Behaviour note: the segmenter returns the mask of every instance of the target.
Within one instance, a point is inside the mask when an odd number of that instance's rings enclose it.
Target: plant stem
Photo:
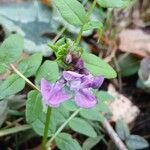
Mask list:
[[[19,126],[7,129],[4,129],[0,130],[0,137],[4,136],[15,133],[23,131],[30,129],[31,129],[31,126],[29,125],[21,125]]]
[[[93,0],[93,1],[92,5],[87,13],[86,18],[86,20],[81,27],[79,32],[77,36],[77,38],[75,42],[76,46],[78,46],[80,42],[82,36],[83,28],[84,30],[84,25],[88,22],[89,18],[93,11],[96,5],[96,0]]]
[[[44,134],[42,142],[42,150],[46,150],[46,144],[48,136],[48,133],[50,121],[51,109],[50,107],[47,108],[46,121],[44,130]]]
[[[78,46],[80,42],[81,39],[84,26],[85,25],[82,25],[79,32],[77,36],[77,38],[75,42],[75,45]]]
[[[55,35],[57,36],[53,39],[53,43],[55,43],[60,37],[64,32],[66,29],[66,27],[63,27],[58,34],[59,35]]]
[[[119,150],[128,150],[125,145],[114,130],[110,124],[107,120],[106,118],[103,118],[102,124],[104,129],[106,130],[110,137],[113,141]]]
[[[56,137],[64,128],[71,120],[72,119],[78,114],[81,109],[80,107],[79,109],[78,109],[65,121],[58,129],[55,133],[50,139],[47,143],[46,145],[47,149],[51,144],[52,142]]]
[[[87,14],[87,18],[88,20],[93,11],[96,5],[97,0],[93,0],[93,2]]]
[[[16,74],[17,74],[23,79],[32,87],[40,92],[40,89],[36,86],[28,79],[18,70],[17,69],[13,64],[10,64],[11,67]]]

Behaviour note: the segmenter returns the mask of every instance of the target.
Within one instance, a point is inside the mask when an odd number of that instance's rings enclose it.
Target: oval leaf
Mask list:
[[[126,143],[129,148],[134,149],[141,149],[145,148],[149,146],[148,142],[142,137],[137,135],[132,135],[127,139]]]
[[[80,111],[80,115],[85,118],[90,120],[99,121],[100,121],[100,115],[98,111],[94,108],[90,109],[83,109]]]
[[[43,78],[51,82],[56,82],[58,80],[59,76],[59,71],[58,64],[56,62],[52,61],[45,61],[42,65],[37,72],[36,77],[36,83],[37,83],[39,84],[42,78]]]
[[[26,59],[21,61],[18,66],[19,71],[23,73],[25,75],[23,76],[29,77],[35,74],[41,63],[42,59],[42,55],[40,54],[34,54],[30,56]]]
[[[40,93],[37,91],[34,90],[28,93],[28,99],[26,103],[26,119],[29,124],[31,124],[32,128],[34,129],[36,133],[42,136],[43,136],[44,132],[45,124],[45,118],[46,114],[43,111],[43,106]],[[51,132],[50,131],[49,129],[49,136]]]
[[[86,18],[86,13],[83,6],[82,7],[81,3],[76,0],[55,0],[54,3],[58,9],[64,19],[69,23],[76,26],[80,26],[81,25],[85,22]]]
[[[5,80],[1,82],[3,83],[0,84],[0,99],[2,99],[9,96],[13,95],[17,93],[23,89],[25,85],[25,81],[17,75],[15,74],[14,74],[10,76]]]
[[[11,63],[15,62],[20,56],[22,52],[24,44],[23,46],[23,37],[21,35],[17,34],[13,34],[11,35],[6,39],[5,40],[2,44],[0,48],[0,62],[8,64]]]
[[[83,59],[85,63],[85,67],[94,75],[97,76],[101,75],[105,77],[106,78],[114,78],[116,77],[116,73],[112,67],[104,61],[98,57],[92,54],[88,53],[85,53],[85,51],[82,55],[82,59]]]
[[[82,150],[81,146],[79,144],[76,140],[71,137],[71,135],[65,133],[61,133],[56,137],[55,141],[56,139],[56,144],[60,150]]]
[[[70,128],[75,131],[79,133],[83,134],[90,137],[96,137],[97,135],[95,131],[91,125],[89,123],[82,119],[75,117],[77,118],[73,118],[69,123]]]
[[[97,2],[101,7],[108,8],[123,8],[128,6],[131,0],[97,0]]]
[[[129,137],[130,133],[129,129],[126,123],[122,120],[118,120],[116,124],[116,131],[120,138],[123,140],[127,139]]]

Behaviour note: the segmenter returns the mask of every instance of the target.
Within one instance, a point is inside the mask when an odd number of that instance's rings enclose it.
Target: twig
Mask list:
[[[108,119],[104,118],[102,124],[104,129],[106,130],[110,137],[113,141],[119,150],[128,150],[125,145],[121,140],[110,124],[107,120]]]
[[[32,87],[40,92],[40,89],[37,87],[28,79],[18,70],[17,69],[13,64],[10,64],[10,66],[16,74],[17,74],[23,79]]]

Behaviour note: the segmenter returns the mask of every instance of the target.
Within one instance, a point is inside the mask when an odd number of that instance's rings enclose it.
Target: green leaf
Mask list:
[[[84,59],[85,66],[93,75],[97,76],[101,75],[105,77],[106,78],[114,78],[116,77],[116,73],[112,67],[100,58],[92,54],[84,52],[81,57],[82,57],[83,61]]]
[[[42,78],[43,78],[51,82],[56,82],[58,80],[59,76],[59,71],[58,64],[56,62],[52,61],[48,61],[50,60],[46,61],[41,65],[41,66],[37,72],[36,77],[36,83],[37,83],[39,84]]]
[[[86,20],[86,13],[83,6],[82,7],[81,3],[76,0],[55,0],[54,3],[58,9],[64,19],[69,23],[73,25],[78,26],[82,25]]]
[[[148,147],[149,145],[147,141],[142,137],[137,135],[133,135],[129,136],[129,137],[126,141],[127,146],[132,149],[143,149]]]
[[[128,127],[126,123],[122,120],[118,120],[116,123],[116,131],[119,136],[122,140],[126,140],[130,135],[130,132]]]
[[[118,60],[119,66],[121,71],[121,75],[124,76],[129,76],[134,74],[137,73],[140,67],[140,59],[133,56],[134,55],[127,54],[123,54],[125,55],[121,55]]]
[[[1,82],[3,83],[0,84],[0,99],[2,99],[11,95],[13,95],[17,93],[23,89],[25,85],[25,81],[17,75],[15,74],[14,74],[10,76],[5,80]]]
[[[45,118],[46,114],[43,111],[43,107],[40,93],[38,91],[34,90],[28,93],[28,99],[26,103],[26,119],[29,124],[31,124],[32,127],[36,133],[42,136],[43,136],[44,132],[45,122]],[[49,136],[51,132],[50,131],[49,129]]]
[[[101,139],[102,141],[103,136],[98,136],[94,138],[90,137],[85,140],[82,147],[83,150],[91,150],[94,146],[100,142]]]
[[[53,132],[55,132],[58,127],[63,123],[64,123],[69,116],[69,112],[65,110],[61,105],[59,108],[53,108],[51,114],[51,126],[50,127]]]
[[[131,0],[97,0],[97,2],[101,7],[108,8],[123,8],[128,6]]]
[[[0,62],[0,74],[4,73],[6,71],[6,67]]]
[[[114,97],[111,95],[106,91],[98,91],[97,93],[96,91],[96,96],[99,101],[101,101],[106,102],[104,103],[110,102],[114,100]]]
[[[90,137],[96,137],[97,135],[95,131],[91,125],[87,122],[84,120],[80,118],[75,117],[75,118],[72,119],[69,123],[70,128],[76,132],[83,134]]]
[[[78,107],[73,100],[68,100],[63,103],[64,108],[68,110],[69,111],[74,111],[78,109]]]
[[[61,133],[56,137],[55,142],[56,140],[56,144],[60,150],[82,150],[81,146],[79,144],[76,140],[71,137],[72,136],[66,133]]]
[[[28,123],[31,123],[38,119],[43,108],[41,100],[41,96],[38,91],[34,91],[36,90],[29,92],[28,97],[28,99],[26,105],[26,119]]]
[[[88,23],[84,25],[83,31],[85,31],[95,29],[102,29],[103,25],[100,21],[92,21],[88,22]]]
[[[110,111],[108,105],[101,101],[98,101],[98,104],[96,105],[96,109],[102,113],[110,113]]]
[[[90,109],[83,109],[80,111],[80,115],[85,118],[91,120],[96,121],[100,121],[100,115],[98,111],[94,108]]]
[[[0,48],[0,62],[8,64],[11,63],[15,62],[20,56],[22,52],[24,44],[23,46],[23,37],[21,35],[17,34],[13,34],[11,35],[6,39],[5,40],[2,44]]]
[[[21,61],[18,66],[19,71],[23,73],[25,75],[23,76],[29,77],[35,74],[39,67],[41,63],[42,59],[42,55],[40,54],[34,54],[32,55],[26,59]]]

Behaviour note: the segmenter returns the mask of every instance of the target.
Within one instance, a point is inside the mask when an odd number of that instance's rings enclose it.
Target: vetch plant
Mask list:
[[[89,138],[86,140],[92,142],[93,147],[101,140],[106,141],[102,135],[99,123],[101,123],[108,133],[118,148],[126,150],[127,148],[117,135],[104,116],[105,113],[110,113],[109,109],[106,102],[114,98],[105,91],[99,91],[99,89],[103,83],[105,78],[110,79],[116,77],[116,73],[112,67],[99,57],[92,54],[88,53],[79,45],[82,35],[85,30],[98,29],[102,28],[102,24],[91,20],[90,17],[97,3],[103,7],[123,7],[127,5],[128,0],[122,1],[124,0],[112,0],[111,3],[106,0],[93,0],[91,6],[87,12],[82,4],[77,0],[54,0],[53,2],[56,8],[57,8],[63,19],[73,26],[80,27],[80,30],[75,40],[69,39],[67,38],[55,39],[53,44],[49,44],[49,46],[53,51],[56,57],[55,61],[47,60],[42,63],[42,58],[41,54],[34,54],[25,59],[20,61],[15,67],[14,63],[20,58],[23,48],[23,38],[18,34],[13,34],[4,41],[0,47],[0,71],[4,73],[7,69],[15,71],[7,79],[1,82],[0,87],[0,100],[17,93],[24,89],[26,83],[30,85],[34,90],[29,91],[27,95],[26,108],[26,121],[37,134],[43,137],[42,144],[42,150],[50,149],[54,139],[58,148],[62,150],[70,149],[81,150],[81,145],[68,133],[62,130],[66,127]],[[33,84],[28,78],[32,76],[36,77]],[[29,129],[27,128],[22,128],[22,130]],[[86,142],[82,145],[86,145]]]

